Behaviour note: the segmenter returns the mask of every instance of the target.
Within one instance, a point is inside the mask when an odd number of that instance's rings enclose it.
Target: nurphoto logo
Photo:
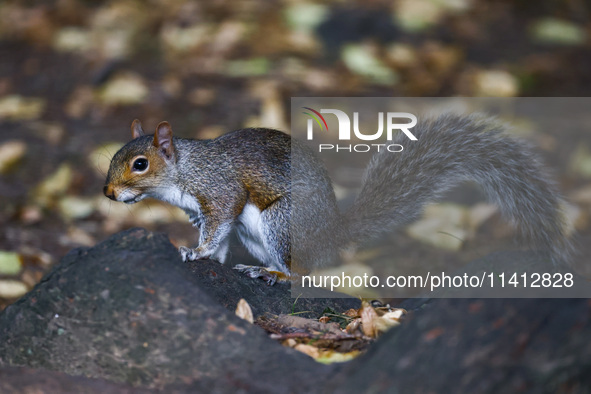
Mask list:
[[[378,112],[378,128],[376,132],[369,134],[361,133],[359,125],[359,112],[353,112],[353,120],[352,124],[349,116],[343,111],[336,109],[321,109],[317,111],[309,107],[302,107],[310,112],[302,112],[311,117],[307,121],[307,140],[314,140],[314,124],[316,123],[321,132],[329,131],[328,125],[326,120],[322,114],[331,114],[335,116],[338,123],[338,131],[337,135],[339,141],[351,141],[351,129],[357,139],[365,141],[375,141],[382,137],[385,129],[386,137],[387,141],[392,141],[394,137],[394,131],[402,131],[410,141],[416,141],[417,139],[410,130],[417,124],[417,117],[411,113],[401,112]],[[331,144],[323,143],[318,145],[320,152],[330,150],[336,151],[361,152],[367,152],[371,150],[375,150],[379,151],[384,149],[390,152],[402,152],[403,146],[399,144],[374,143],[370,144]],[[401,123],[400,120],[407,120]]]

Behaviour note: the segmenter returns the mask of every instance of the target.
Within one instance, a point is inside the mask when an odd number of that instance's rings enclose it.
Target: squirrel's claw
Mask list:
[[[178,250],[181,255],[183,262],[188,262],[195,261],[201,258],[195,249],[190,248],[183,246],[182,246],[178,248]]]
[[[267,270],[266,268],[259,266],[253,266],[238,264],[232,268],[242,273],[246,274],[249,277],[255,279],[260,278],[266,281],[267,285],[272,286],[277,282],[278,276],[276,272]]]

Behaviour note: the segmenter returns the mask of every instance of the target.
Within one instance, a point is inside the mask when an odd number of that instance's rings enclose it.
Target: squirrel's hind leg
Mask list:
[[[239,238],[253,256],[257,258],[265,266],[252,266],[240,264],[233,268],[253,278],[261,278],[271,285],[278,281],[283,282],[290,280],[289,268],[290,258],[290,245],[289,222],[290,204],[288,196],[283,196],[261,211],[251,204],[247,204],[240,218],[241,225],[237,226]]]
[[[223,264],[225,263],[228,255],[230,241],[230,237],[228,235],[226,238],[221,241],[220,242],[218,247],[215,252],[211,255],[211,258]]]
[[[263,261],[264,265],[270,269],[289,276],[291,261],[291,247],[290,226],[291,206],[290,195],[286,195],[278,199],[261,212],[260,226],[262,234],[262,244],[267,253],[267,261]]]
[[[290,246],[289,229],[289,203],[286,197],[281,197],[261,211],[255,205],[248,203],[239,217],[237,227],[237,234],[240,240],[250,253],[266,267],[271,270],[281,272],[285,274],[289,273]]]
[[[261,266],[254,266],[248,265],[238,264],[232,268],[254,279],[259,278],[265,281],[268,285],[272,286],[277,282],[286,282],[290,280],[290,275],[284,273],[279,271],[273,271]]]

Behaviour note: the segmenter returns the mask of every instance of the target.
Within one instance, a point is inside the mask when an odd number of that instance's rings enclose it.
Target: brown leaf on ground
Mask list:
[[[250,306],[246,300],[242,298],[240,300],[237,305],[236,312],[235,312],[237,316],[249,322],[250,323],[254,323],[254,319],[251,307]]]

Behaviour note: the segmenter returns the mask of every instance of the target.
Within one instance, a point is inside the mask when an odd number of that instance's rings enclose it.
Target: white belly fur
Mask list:
[[[252,255],[264,264],[264,265],[269,266],[273,264],[274,260],[263,245],[263,224],[261,218],[261,211],[253,203],[247,203],[238,218],[238,224],[237,226],[238,234],[242,242]]]

